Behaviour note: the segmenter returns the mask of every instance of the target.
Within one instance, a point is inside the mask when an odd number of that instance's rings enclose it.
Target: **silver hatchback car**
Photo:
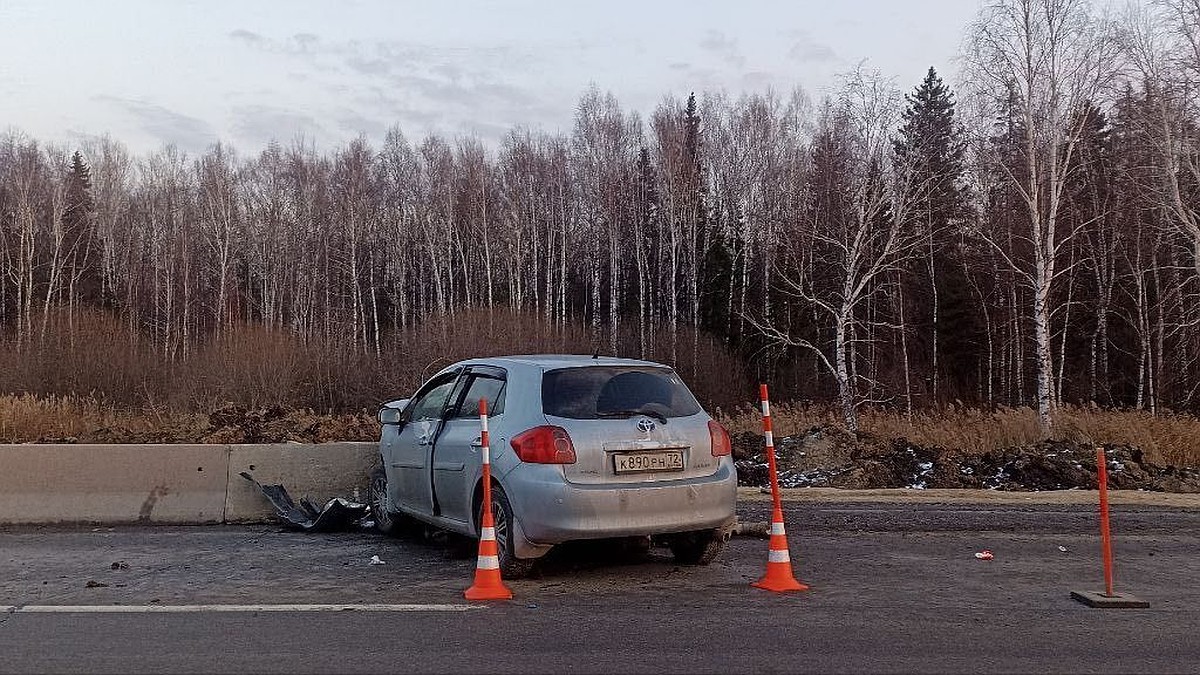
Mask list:
[[[705,565],[716,557],[728,537],[735,518],[736,478],[729,436],[702,408],[679,376],[670,367],[646,361],[574,355],[536,355],[487,358],[458,362],[435,375],[409,399],[390,402],[379,410],[381,464],[371,476],[371,503],[379,530],[393,534],[418,521],[467,536],[478,537],[482,502],[479,399],[488,400],[494,511],[502,574],[518,577],[555,544],[580,539],[623,538],[667,544],[679,562]]]

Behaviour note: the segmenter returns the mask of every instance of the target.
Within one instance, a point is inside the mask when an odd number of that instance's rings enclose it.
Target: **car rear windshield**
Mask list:
[[[700,405],[677,374],[667,368],[648,368],[609,366],[591,366],[547,371],[543,377],[542,392],[543,410],[546,415],[576,419],[594,419],[644,414],[656,417],[680,417],[694,415],[701,411]]]

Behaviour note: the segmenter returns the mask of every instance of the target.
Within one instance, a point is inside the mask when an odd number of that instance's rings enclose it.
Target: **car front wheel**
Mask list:
[[[396,536],[401,533],[404,516],[392,509],[387,494],[388,485],[386,473],[384,467],[377,467],[370,473],[369,504],[376,529],[381,533],[391,536]]]

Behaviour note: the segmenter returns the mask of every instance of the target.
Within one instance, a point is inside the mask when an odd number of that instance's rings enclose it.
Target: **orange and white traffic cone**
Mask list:
[[[809,590],[808,586],[795,579],[790,559],[790,554],[781,510],[777,508],[773,512],[771,524],[767,568],[766,572],[762,578],[752,584],[752,586],[776,592],[800,591]]]
[[[503,584],[499,567],[498,549],[495,537],[494,524],[490,508],[485,508],[481,530],[482,535],[479,543],[477,565],[473,585],[464,591],[464,597],[469,600],[507,600],[513,597],[511,590]]]
[[[486,399],[480,399],[480,406],[483,483],[483,509],[476,571],[473,585],[464,591],[464,597],[468,600],[507,600],[513,597],[512,591],[503,584],[499,567],[499,553],[495,533],[492,509],[490,477],[490,449],[488,432],[487,405]]]
[[[752,586],[775,592],[804,591],[810,588],[795,579],[792,568],[783,517],[778,481],[767,385],[761,383],[760,391],[763,419],[763,426],[769,476],[772,490],[773,508],[766,573],[762,578],[752,584]]]

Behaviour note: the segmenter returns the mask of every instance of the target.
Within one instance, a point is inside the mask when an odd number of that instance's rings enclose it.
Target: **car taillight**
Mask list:
[[[546,425],[527,430],[511,439],[510,444],[521,461],[529,463],[554,464],[575,464],[576,454],[571,440],[567,432],[561,427]]]
[[[715,421],[709,420],[708,425],[711,442],[711,452],[713,456],[722,456],[731,454],[732,447],[729,435],[722,425]]]

